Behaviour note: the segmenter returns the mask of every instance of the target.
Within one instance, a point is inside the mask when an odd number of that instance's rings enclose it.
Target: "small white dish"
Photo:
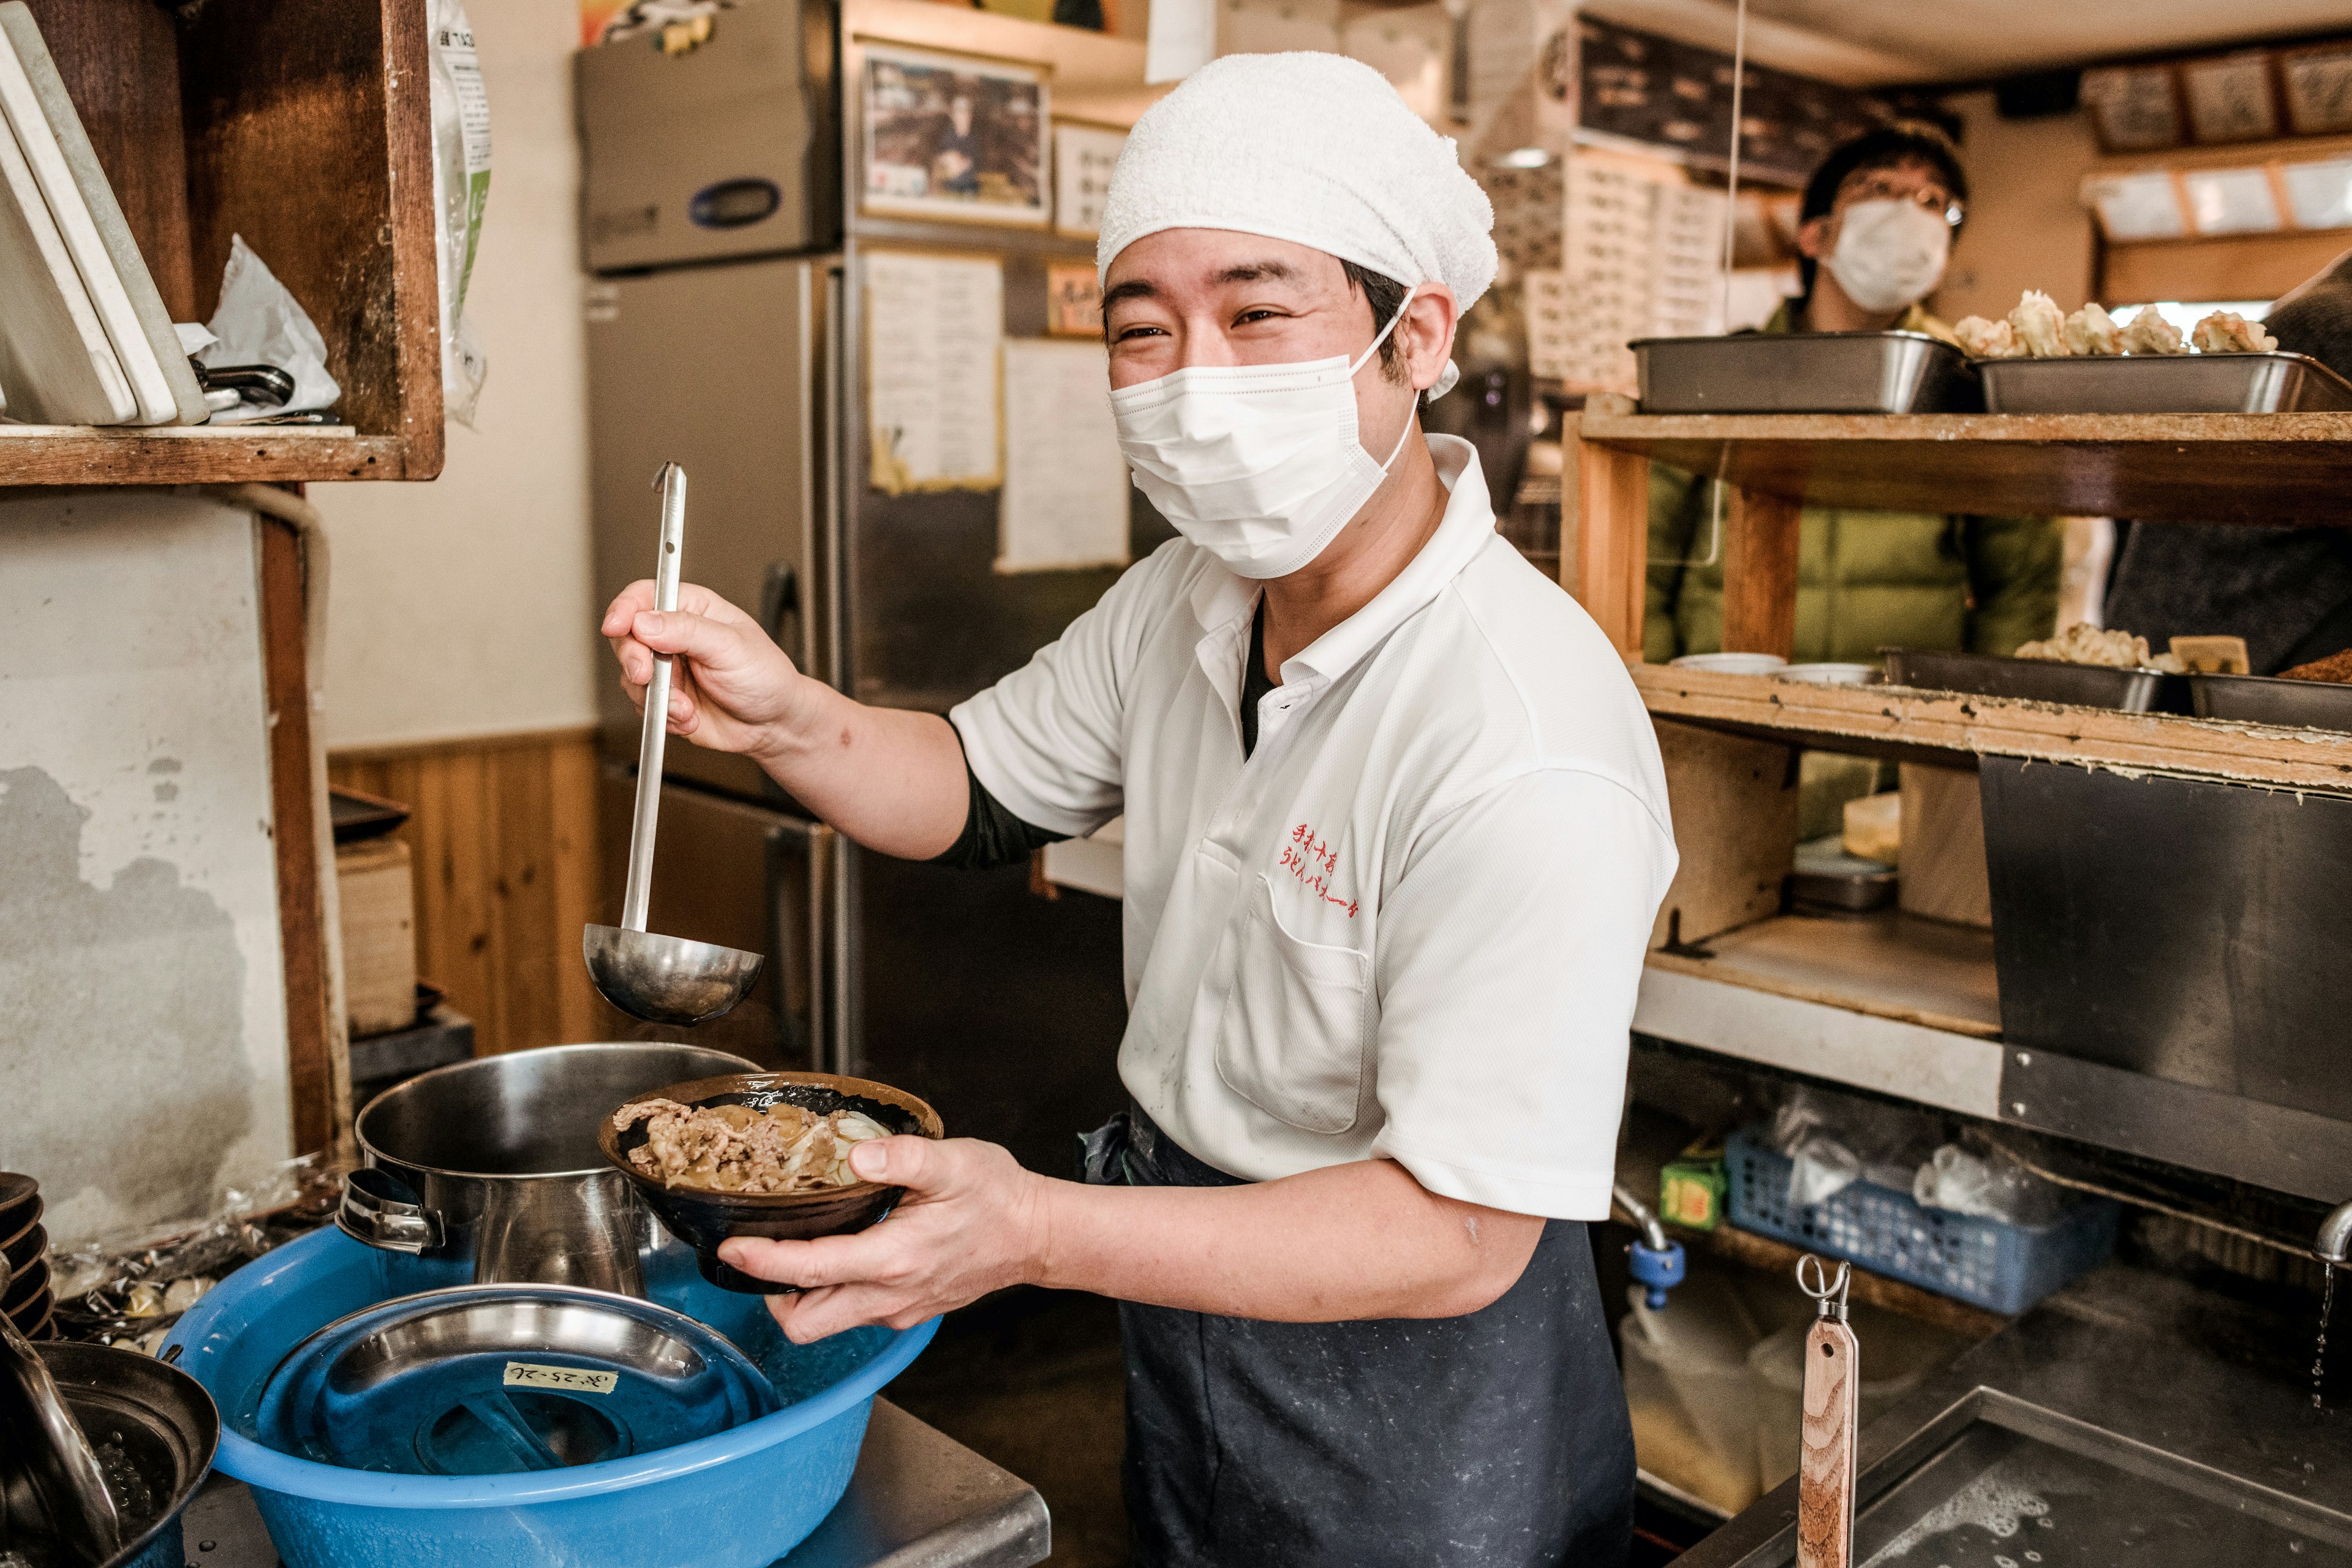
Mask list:
[[[1878,667],[1864,663],[1831,661],[1788,665],[1771,673],[1779,679],[1829,685],[1850,685],[1864,686],[1880,683],[1883,678]]]
[[[1717,673],[1746,674],[1777,674],[1787,667],[1788,661],[1780,656],[1755,652],[1718,652],[1681,656],[1670,661],[1673,667]]]

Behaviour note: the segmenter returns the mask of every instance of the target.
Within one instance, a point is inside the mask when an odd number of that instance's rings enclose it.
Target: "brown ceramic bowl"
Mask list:
[[[24,1314],[25,1306],[47,1291],[50,1273],[46,1258],[37,1260],[26,1268],[13,1271],[5,1291],[0,1291],[0,1312],[21,1323],[32,1320]]]
[[[724,1289],[750,1294],[788,1294],[797,1287],[757,1279],[730,1268],[717,1257],[717,1247],[730,1237],[801,1239],[861,1231],[884,1218],[903,1194],[902,1187],[867,1183],[786,1194],[744,1194],[665,1184],[640,1172],[626,1156],[648,1139],[645,1121],[616,1132],[609,1112],[601,1119],[597,1137],[605,1158],[627,1177],[667,1229],[694,1248],[703,1278]],[[761,1110],[782,1100],[821,1115],[845,1110],[860,1111],[891,1133],[943,1138],[941,1119],[926,1102],[898,1089],[861,1079],[818,1073],[775,1072],[719,1076],[667,1086],[633,1098],[625,1104],[662,1098],[697,1108],[742,1104]]]
[[[13,1274],[28,1268],[47,1253],[48,1239],[45,1227],[37,1223],[27,1226],[24,1232],[0,1244],[0,1256],[4,1256]]]
[[[54,1297],[46,1284],[23,1304],[5,1314],[13,1324],[28,1338],[40,1338],[40,1332],[54,1318]]]
[[[0,1237],[14,1237],[38,1216],[38,1183],[34,1177],[20,1173],[0,1172]]]

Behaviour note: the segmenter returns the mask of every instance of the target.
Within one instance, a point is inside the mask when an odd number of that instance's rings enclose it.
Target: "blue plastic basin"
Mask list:
[[[284,1355],[316,1328],[381,1300],[467,1281],[470,1270],[368,1248],[327,1226],[230,1274],[182,1318],[166,1342],[220,1406],[224,1426],[215,1467],[248,1485],[287,1568],[411,1568],[423,1562],[461,1568],[577,1565],[581,1568],[762,1568],[797,1545],[835,1505],[849,1482],[875,1394],[930,1342],[937,1320],[903,1331],[867,1327],[804,1347],[784,1341],[759,1298],[730,1293],[701,1282],[686,1250],[666,1246],[648,1268],[649,1295],[726,1333],[772,1380],[783,1408],[725,1432],[645,1455],[563,1469],[478,1477],[394,1475],[323,1465],[279,1452],[253,1438],[257,1392]]]

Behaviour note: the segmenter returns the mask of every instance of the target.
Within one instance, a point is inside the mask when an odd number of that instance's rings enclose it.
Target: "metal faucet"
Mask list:
[[[2347,1202],[2335,1209],[2324,1219],[2319,1229],[2315,1251],[2321,1259],[2332,1266],[2341,1266],[2352,1261],[2352,1202]]]
[[[1666,1305],[1668,1288],[1681,1282],[1686,1271],[1684,1247],[1669,1239],[1656,1213],[1638,1198],[1627,1185],[1621,1182],[1612,1184],[1615,1204],[1629,1215],[1642,1234],[1630,1248],[1631,1273],[1634,1280],[1644,1288],[1646,1306],[1654,1310]]]

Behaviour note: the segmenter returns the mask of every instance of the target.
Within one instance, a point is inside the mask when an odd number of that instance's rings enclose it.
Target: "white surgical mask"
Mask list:
[[[1880,199],[1854,203],[1843,213],[1833,254],[1824,263],[1853,303],[1871,311],[1892,311],[1908,306],[1932,291],[1942,277],[1949,253],[1950,229],[1945,218],[1909,200]]]
[[[1385,462],[1375,458],[1360,443],[1353,375],[1378,350],[1402,314],[1402,305],[1360,357],[1258,365],[1189,367],[1110,394],[1119,443],[1137,486],[1179,531],[1244,578],[1265,579],[1286,575],[1312,562],[1375,492],[1414,427],[1411,418]]]

